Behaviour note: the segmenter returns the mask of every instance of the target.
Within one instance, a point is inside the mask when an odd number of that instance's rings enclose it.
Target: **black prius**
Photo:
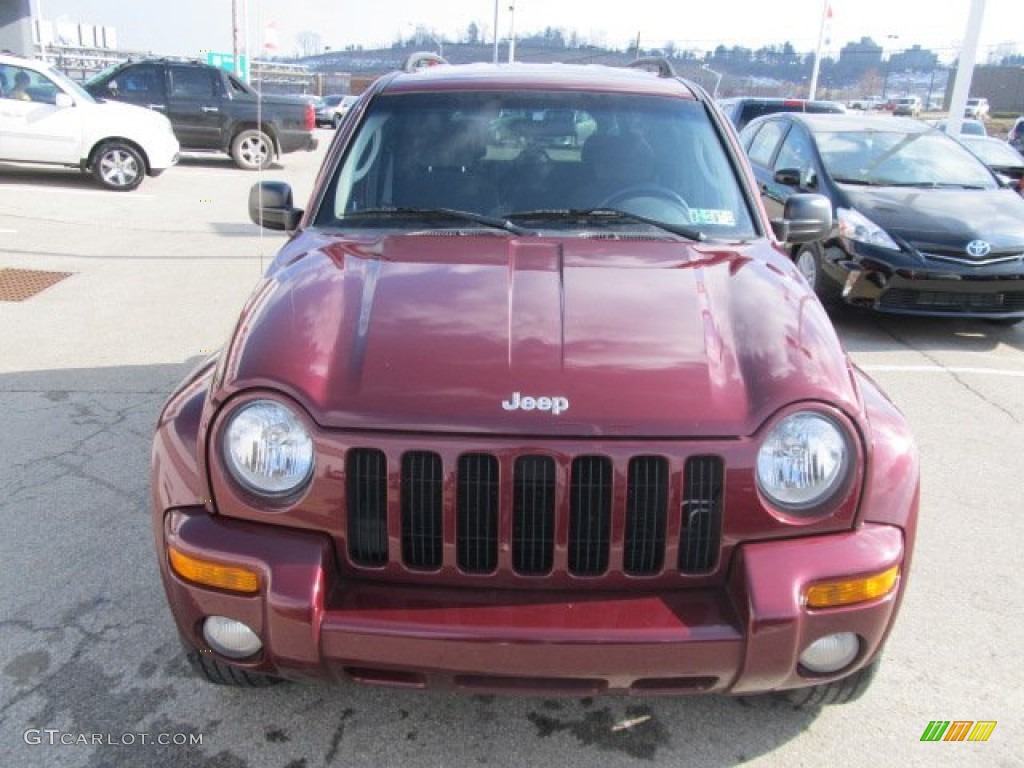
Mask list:
[[[754,119],[741,133],[741,141],[749,157],[768,213],[777,218],[788,198],[797,193],[818,192],[832,200],[835,226],[826,240],[792,246],[790,253],[800,270],[824,302],[841,301],[891,313],[984,318],[1007,325],[1024,321],[1024,199],[955,139],[917,120],[888,116],[785,114]]]

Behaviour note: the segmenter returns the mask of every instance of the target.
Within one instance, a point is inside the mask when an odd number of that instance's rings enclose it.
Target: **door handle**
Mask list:
[[[166,105],[162,104],[149,104],[148,107],[153,110],[157,110],[162,111],[166,110]]]
[[[219,108],[207,106],[203,106],[201,110],[205,113],[214,113],[219,112]]]

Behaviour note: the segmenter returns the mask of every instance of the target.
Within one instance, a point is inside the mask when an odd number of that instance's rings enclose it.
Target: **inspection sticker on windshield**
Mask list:
[[[735,226],[735,216],[733,212],[729,210],[711,209],[700,209],[690,208],[690,220],[692,224],[706,224],[728,226]]]

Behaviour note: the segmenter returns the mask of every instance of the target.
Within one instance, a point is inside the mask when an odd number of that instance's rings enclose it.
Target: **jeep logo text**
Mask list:
[[[528,411],[538,410],[543,411],[550,411],[554,416],[569,410],[569,399],[564,397],[537,397],[523,396],[518,392],[514,392],[510,399],[502,401],[502,409],[509,411],[519,410]]]

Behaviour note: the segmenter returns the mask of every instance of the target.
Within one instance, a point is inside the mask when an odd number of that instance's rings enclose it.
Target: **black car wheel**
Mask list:
[[[265,133],[257,129],[250,129],[240,132],[234,139],[231,146],[231,156],[238,167],[247,170],[261,170],[269,167],[274,157],[274,146],[270,137]]]
[[[335,114],[332,119],[332,126],[336,131],[340,126],[343,118],[340,114]]]
[[[793,258],[798,270],[804,277],[822,302],[828,304],[837,302],[841,296],[839,287],[822,269],[823,254],[819,245],[812,243],[808,243],[800,246],[796,254]]]
[[[253,688],[267,687],[284,681],[278,678],[251,672],[226,664],[217,659],[209,651],[191,650],[187,655],[187,659],[194,671],[208,682],[218,685]]]
[[[843,704],[854,701],[861,697],[869,687],[877,672],[880,661],[877,657],[872,663],[845,678],[818,685],[781,692],[779,696],[798,709],[814,709],[831,704]]]
[[[98,183],[107,189],[115,191],[131,191],[138,187],[144,179],[146,167],[145,162],[140,152],[129,144],[118,141],[103,143],[95,152],[91,166],[92,175]]]

